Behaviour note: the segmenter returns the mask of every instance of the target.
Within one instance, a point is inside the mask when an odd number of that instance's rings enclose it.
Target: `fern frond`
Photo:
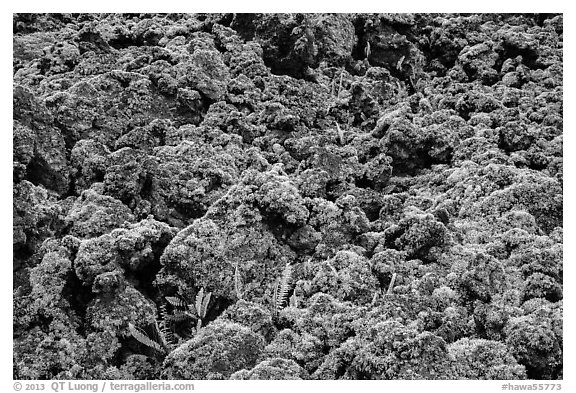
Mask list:
[[[298,308],[298,298],[295,290],[290,298],[289,303],[289,304],[291,307]]]
[[[187,303],[182,299],[178,297],[172,296],[166,296],[165,298],[168,303],[173,307],[179,309],[186,309],[187,307]]]
[[[338,90],[337,99],[340,99],[340,93],[342,89],[343,76],[344,68],[341,70],[340,77],[339,86]]]
[[[393,273],[392,277],[390,282],[386,293],[387,295],[392,294],[394,287],[395,282],[397,275],[396,273]]]
[[[188,308],[184,313],[188,314],[191,318],[196,319],[200,318],[199,317],[196,308],[194,307],[196,306],[191,304],[191,305],[188,306]]]
[[[332,264],[328,261],[326,261],[327,266],[329,267],[336,277],[337,275],[338,277],[338,272]]]
[[[197,293],[195,301],[195,305],[196,311],[198,316],[201,317],[200,313],[201,307],[202,309],[202,304],[204,296],[204,288],[201,288],[199,292]]]
[[[238,266],[238,264],[236,264],[235,268],[235,272],[234,276],[235,280],[235,290],[237,298],[240,299],[242,298],[241,285],[241,279],[240,272]]]
[[[168,318],[168,313],[165,304],[161,304],[159,307],[159,314],[162,321],[166,320],[167,316]]]
[[[159,334],[161,341],[165,341],[167,345],[173,344],[175,341],[172,331],[169,325],[170,325],[171,315],[167,314],[166,306],[167,305],[163,304],[159,306],[160,312],[160,321],[158,324],[158,329],[161,334]]]
[[[366,58],[367,60],[370,57],[371,53],[371,48],[370,43],[371,42],[367,41],[366,46],[364,50]]]
[[[272,301],[272,315],[274,318],[276,317],[278,313],[278,309],[276,305],[278,304],[278,296],[280,280],[278,279],[277,279],[275,284],[274,289]]]
[[[199,317],[203,320],[206,316],[210,300],[211,300],[211,292],[208,292],[205,296],[202,302],[201,308],[199,313]]]
[[[396,187],[396,185],[394,184],[389,184],[391,185],[387,185],[382,191],[384,194],[388,194],[392,192]]]
[[[336,122],[337,130],[340,144],[344,146],[345,140],[344,134],[339,125],[338,122]]]
[[[331,79],[331,96],[334,96],[335,94],[335,83],[334,79]]]
[[[151,348],[159,352],[164,353],[164,349],[158,342],[154,341],[141,329],[137,327],[131,323],[129,323],[129,330],[132,336],[138,341],[142,344]]]
[[[404,62],[405,58],[405,56],[402,56],[398,61],[396,65],[397,70],[401,71],[402,69],[402,63]]]
[[[293,269],[291,264],[287,263],[283,271],[282,275],[280,279],[277,283],[275,290],[274,302],[274,306],[277,312],[283,308],[286,303],[291,287]]]
[[[204,288],[201,288],[196,297],[195,304],[195,310],[198,317],[198,319],[205,319],[211,297],[211,292],[205,293]]]
[[[167,316],[167,321],[170,322],[175,323],[180,322],[191,319],[197,319],[196,317],[187,311],[176,310],[173,314]]]
[[[174,335],[172,331],[167,324],[160,324],[159,327],[159,331],[167,348],[173,345],[176,341]]]
[[[164,352],[168,352],[169,346],[165,335],[158,322],[158,320],[155,320],[154,323],[154,332],[153,330],[155,341],[163,348]]]

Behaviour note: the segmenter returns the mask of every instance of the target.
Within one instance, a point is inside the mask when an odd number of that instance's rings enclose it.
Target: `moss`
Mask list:
[[[92,190],[85,190],[68,213],[66,220],[71,226],[70,234],[79,237],[95,237],[109,232],[113,229],[123,225],[126,222],[134,221],[134,217],[128,207],[118,200],[111,197],[101,195]]]
[[[261,335],[269,342],[276,334],[276,329],[272,320],[272,315],[270,311],[255,303],[248,302],[242,299],[240,299],[234,304],[226,309],[226,311],[219,317],[225,320],[227,320],[249,327],[251,331]]]
[[[242,370],[235,373],[229,379],[242,380],[303,380],[308,378],[308,374],[296,363],[293,361],[280,358],[275,358],[260,362],[257,366],[250,370]]]
[[[247,367],[252,367],[257,364],[257,360],[264,347],[264,339],[247,328],[232,322],[217,321],[201,330],[199,334],[176,349],[165,359],[161,376],[166,379],[227,379],[235,372]]]
[[[333,351],[326,357],[324,362],[314,374],[312,378],[325,379],[453,379],[450,370],[450,360],[445,342],[438,337],[426,332],[418,334],[413,330],[394,321],[379,323],[370,327],[360,336],[348,339],[343,345]]]
[[[526,367],[529,378],[554,379],[561,373],[562,355],[562,304],[542,301],[540,306],[535,308],[524,315],[511,318],[507,323],[505,329],[505,342],[518,362]]]
[[[284,329],[278,333],[272,342],[265,347],[263,356],[272,360],[279,358],[292,360],[302,367],[308,372],[311,373],[315,371],[321,363],[324,355],[323,350],[324,345],[320,339],[309,333],[305,332],[300,334],[288,329]]]
[[[146,326],[153,323],[156,316],[155,306],[138,291],[132,287],[128,286],[111,299],[105,296],[98,297],[89,304],[86,311],[86,316],[89,329],[96,331],[106,331],[119,338],[129,336],[128,322],[138,326]]]
[[[450,354],[454,357],[455,363],[455,379],[470,379],[474,380],[487,379],[491,380],[494,379],[504,380],[511,379],[517,380],[526,378],[526,372],[524,367],[518,363],[506,345],[500,342],[481,339],[474,339],[464,338],[449,345],[448,349]]]
[[[334,257],[329,259],[321,265],[321,268],[312,280],[312,292],[322,292],[330,295],[339,300],[347,300],[363,304],[370,302],[378,288],[378,281],[372,274],[369,263],[367,259],[352,252],[348,251],[339,251]]]

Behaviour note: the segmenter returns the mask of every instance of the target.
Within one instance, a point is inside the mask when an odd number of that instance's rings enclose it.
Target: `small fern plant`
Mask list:
[[[138,327],[131,323],[128,324],[129,330],[131,334],[137,341],[146,346],[154,350],[161,355],[164,355],[170,352],[171,349],[162,332],[157,321],[155,321],[153,331],[153,337],[151,337],[142,329]]]
[[[287,263],[283,271],[281,277],[277,281],[274,289],[273,300],[273,317],[277,318],[280,311],[282,309],[287,305],[288,300],[288,296],[292,288],[292,284],[293,266]]]
[[[152,334],[150,335],[140,328],[131,323],[128,325],[130,333],[136,340],[147,347],[152,349],[161,355],[167,355],[176,345],[177,341],[172,328],[173,324],[184,321],[191,320],[196,320],[196,333],[202,328],[204,322],[209,308],[211,297],[211,292],[205,292],[203,287],[197,294],[194,305],[188,304],[185,299],[180,296],[169,296],[165,297],[166,302],[172,307],[172,314],[168,313],[165,303],[159,306],[159,312],[160,318],[155,320],[152,329]]]
[[[197,332],[201,329],[204,318],[205,319],[210,301],[211,297],[211,292],[205,293],[203,287],[198,293],[196,297],[195,308],[196,306],[196,313],[198,317],[197,322]]]
[[[170,297],[166,297],[166,300],[174,309],[172,317],[175,321],[180,321],[186,319],[193,319],[197,321],[196,326],[196,331],[200,330],[206,317],[209,308],[212,292],[205,292],[204,287],[197,293],[194,304],[189,304],[181,297],[176,296]]]

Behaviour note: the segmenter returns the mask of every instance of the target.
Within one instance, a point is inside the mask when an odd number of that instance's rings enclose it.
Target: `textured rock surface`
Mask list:
[[[563,379],[563,16],[548,14],[223,14],[13,14],[13,123],[14,379]]]

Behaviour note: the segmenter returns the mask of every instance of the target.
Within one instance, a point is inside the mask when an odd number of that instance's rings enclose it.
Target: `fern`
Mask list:
[[[196,296],[195,306],[195,310],[198,317],[197,325],[196,329],[199,331],[206,316],[208,308],[211,298],[211,292],[206,293],[202,287]]]
[[[206,316],[208,308],[211,298],[211,293],[209,292],[205,297],[202,303],[201,309],[200,310],[198,314],[203,320]]]
[[[341,99],[340,98],[340,94],[342,89],[342,85],[343,79],[344,68],[343,67],[340,74],[339,89],[338,87],[337,100]]]
[[[172,328],[172,324],[178,322],[192,319],[197,319],[196,329],[200,330],[207,313],[211,299],[211,292],[205,292],[203,287],[196,296],[195,305],[189,305],[186,300],[178,296],[165,296],[166,304],[159,305],[159,319],[154,321],[152,334],[148,335],[145,331],[137,327],[133,324],[129,322],[129,330],[132,336],[140,343],[162,354],[169,353],[177,341]],[[171,306],[171,314],[168,312],[167,303]]]
[[[174,310],[174,313],[166,316],[168,322],[175,323],[176,323],[191,319],[197,319],[196,317],[189,312],[188,311]]]
[[[187,304],[184,300],[179,297],[171,296],[166,296],[165,298],[168,303],[173,307],[177,309],[185,310],[187,308]]]
[[[154,330],[153,330],[155,341],[160,344],[164,351],[166,353],[170,351],[170,346],[163,331],[160,326],[157,319],[154,322]]]
[[[376,304],[378,297],[379,292],[375,292],[372,298],[371,305],[374,306]]]
[[[295,289],[292,295],[289,300],[289,304],[291,307],[298,308],[299,303],[298,302],[298,297],[296,293],[296,291]]]
[[[195,309],[199,318],[201,318],[200,311],[201,309],[204,296],[204,288],[201,288],[199,292],[197,293],[195,301]]]
[[[239,269],[238,264],[237,265],[236,263],[234,276],[235,280],[234,282],[235,286],[235,292],[238,299],[242,299],[241,282],[241,278]]]
[[[157,351],[157,352],[164,353],[166,352],[165,348],[161,344],[156,341],[152,340],[143,330],[137,327],[130,322],[128,326],[131,334],[134,338],[142,344]]]
[[[198,315],[199,319],[204,319],[206,316],[207,311],[208,307],[211,297],[211,292],[206,293],[205,295],[204,288],[202,288],[198,293],[196,297],[196,301],[195,303],[197,315]]]
[[[158,328],[160,341],[164,341],[167,347],[175,343],[175,339],[170,326],[170,322],[171,320],[166,309],[166,305],[164,304],[159,306],[160,312],[160,321],[158,324]]]
[[[394,287],[395,282],[397,275],[396,273],[393,273],[392,277],[387,290],[386,294],[388,295],[392,294]]]
[[[274,292],[273,303],[274,311],[274,315],[277,315],[279,312],[285,305],[288,299],[288,295],[290,291],[291,287],[293,269],[291,264],[287,263],[283,271],[281,278],[277,281]]]
[[[345,143],[345,137],[343,132],[338,123],[337,121],[336,124],[339,140],[341,145],[344,145]]]
[[[367,60],[370,57],[371,53],[371,46],[369,41],[367,41],[366,44],[366,46],[364,50],[365,56]]]
[[[332,264],[328,261],[326,261],[327,266],[329,267],[334,274],[334,275],[338,277],[338,272]]]

